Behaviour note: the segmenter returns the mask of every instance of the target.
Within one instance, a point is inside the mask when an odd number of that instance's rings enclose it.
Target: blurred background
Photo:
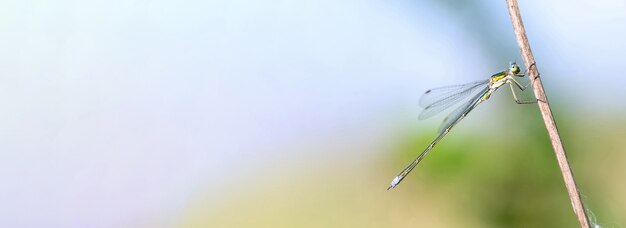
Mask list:
[[[509,61],[522,62],[504,1],[410,1],[406,0],[226,1],[64,1],[7,0],[0,8],[0,133],[1,227],[577,227],[576,221],[537,105],[515,105],[507,88],[500,90],[459,124],[396,189],[385,191],[390,181],[432,141],[445,114],[418,122],[420,95],[427,89],[479,80],[506,68]],[[527,32],[579,188],[595,221],[604,227],[623,227],[626,222],[626,165],[626,105],[623,98],[626,27],[626,1],[559,1],[524,1],[519,4]]]

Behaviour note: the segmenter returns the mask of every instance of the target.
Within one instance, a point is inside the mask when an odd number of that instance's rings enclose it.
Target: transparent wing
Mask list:
[[[424,93],[420,99],[420,106],[425,108],[420,114],[418,118],[421,119],[425,119],[433,116],[455,104],[468,98],[478,88],[480,88],[488,84],[489,80],[487,79],[485,80],[477,81],[464,84],[460,85],[455,85],[443,87],[438,88],[429,90]]]
[[[468,113],[474,109],[479,103],[479,99],[487,93],[489,92],[489,87],[485,87],[481,92],[475,95],[464,104],[460,106],[447,116],[444,120],[439,130],[439,134],[442,134],[446,129],[450,128],[456,124],[458,119],[462,118]]]

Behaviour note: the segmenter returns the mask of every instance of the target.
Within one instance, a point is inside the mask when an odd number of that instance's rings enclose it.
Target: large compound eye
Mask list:
[[[520,70],[518,64],[517,66],[516,62],[512,61],[510,62],[509,63],[509,69],[508,69],[511,73],[516,74],[518,74]]]

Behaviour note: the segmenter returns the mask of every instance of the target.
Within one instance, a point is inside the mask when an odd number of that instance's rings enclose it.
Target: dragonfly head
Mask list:
[[[510,62],[509,71],[514,75],[518,75],[520,71],[520,67],[514,62]],[[521,76],[523,76],[522,74]]]

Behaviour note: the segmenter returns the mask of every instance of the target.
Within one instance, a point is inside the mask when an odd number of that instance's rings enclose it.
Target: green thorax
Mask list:
[[[490,78],[490,84],[493,84],[499,81],[504,79],[508,74],[508,71],[503,71],[492,75]]]

